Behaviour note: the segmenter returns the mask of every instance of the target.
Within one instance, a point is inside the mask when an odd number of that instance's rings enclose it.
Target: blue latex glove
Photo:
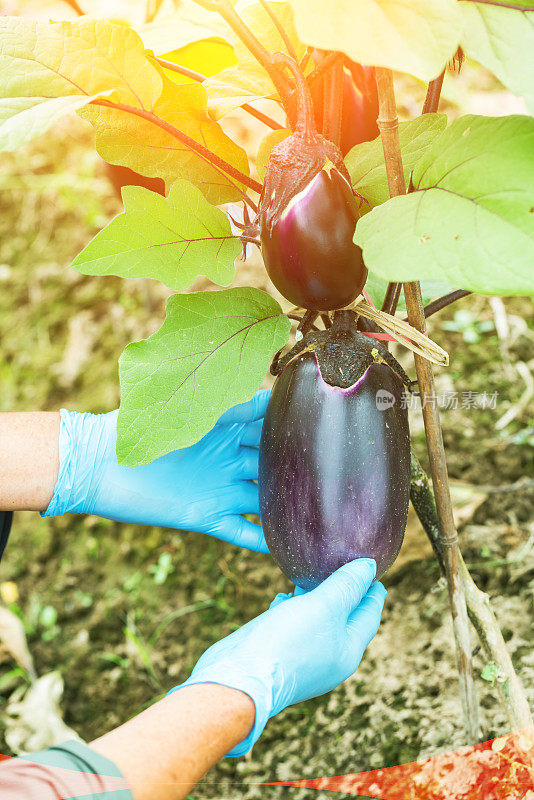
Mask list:
[[[258,486],[254,482],[258,476],[258,448],[264,416],[270,393],[266,390],[257,393],[251,401],[231,408],[220,418],[211,431],[193,446],[172,452],[146,465],[135,467],[118,466],[116,454],[117,422],[118,411],[100,415],[72,412],[62,409],[59,442],[60,467],[53,497],[43,516],[57,516],[67,512],[96,515],[123,522],[160,526],[201,532],[252,550],[268,552],[261,527],[246,520],[242,515],[246,513],[259,514]]]
[[[366,648],[378,630],[386,590],[380,582],[372,583],[377,569],[374,560],[359,559],[341,567],[314,590],[297,596],[277,595],[268,610],[207,650],[197,663],[190,677],[172,692],[189,685],[210,682],[241,690],[253,699],[256,711],[254,727],[246,739],[229,752],[228,756],[239,756],[248,752],[261,734],[268,720],[289,705],[329,692],[355,672]]]

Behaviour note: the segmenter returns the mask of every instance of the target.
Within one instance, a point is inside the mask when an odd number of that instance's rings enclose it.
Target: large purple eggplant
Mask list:
[[[359,557],[373,557],[377,563],[378,578],[394,563],[402,544],[407,518],[410,484],[410,444],[407,412],[402,400],[406,376],[387,350],[356,330],[354,311],[337,312],[333,327],[328,331],[308,334],[276,381],[265,417],[260,447],[259,485],[261,522],[270,552],[287,577],[304,589],[312,589],[344,563]]]

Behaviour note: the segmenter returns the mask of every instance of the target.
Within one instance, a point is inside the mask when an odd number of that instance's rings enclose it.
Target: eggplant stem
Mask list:
[[[513,731],[529,727],[533,722],[527,698],[520,680],[514,668],[497,620],[491,607],[488,595],[479,589],[471,576],[460,553],[459,562],[462,581],[466,599],[467,611],[472,624],[476,631],[487,659],[497,664],[499,668],[499,680],[495,682],[501,701]],[[410,496],[412,504],[429,539],[441,570],[445,575],[445,562],[435,501],[427,476],[417,458],[412,453],[411,460],[411,479]]]
[[[307,140],[313,140],[317,134],[315,123],[313,108],[313,102],[310,90],[306,82],[306,79],[297,61],[293,59],[285,53],[276,53],[273,57],[276,63],[285,67],[290,71],[295,83],[297,96],[296,99],[296,108],[295,121],[291,128]]]
[[[453,516],[443,439],[437,403],[424,403],[425,397],[435,397],[435,386],[431,363],[426,359],[414,353],[415,364],[422,401],[422,408],[431,472],[434,488],[441,546],[451,608],[456,647],[462,705],[467,739],[470,745],[479,741],[478,706],[473,676],[472,655],[465,592],[462,574],[458,538]],[[390,197],[404,194],[406,190],[398,130],[398,122],[392,73],[389,69],[380,67],[376,69],[379,104],[378,125],[381,133]],[[419,282],[404,283],[404,291],[410,324],[424,334],[425,322]]]

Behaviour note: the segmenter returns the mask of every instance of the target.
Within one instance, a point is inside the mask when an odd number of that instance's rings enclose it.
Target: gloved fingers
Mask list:
[[[349,616],[347,624],[347,629],[351,642],[356,649],[359,647],[362,654],[370,642],[374,637],[378,630],[385,599],[387,595],[385,587],[379,582],[374,582],[371,587],[363,599],[353,613]]]
[[[240,480],[236,486],[232,501],[230,510],[236,514],[259,514],[259,498],[258,485],[251,480]]]
[[[261,526],[247,520],[239,514],[223,516],[218,523],[217,528],[211,535],[222,540],[255,552],[270,553],[265,540]]]
[[[239,404],[227,410],[219,419],[217,424],[225,424],[246,423],[263,418],[265,413],[270,396],[270,390],[261,390],[255,394],[251,400],[245,403]]]
[[[248,423],[243,428],[241,435],[241,444],[245,446],[254,447],[259,447],[263,423],[263,417],[262,419]]]
[[[355,610],[367,593],[376,575],[376,562],[372,559],[361,558],[345,564],[323,581],[313,592],[317,599],[323,599],[329,608],[334,614],[336,607],[341,614],[347,617]]]
[[[277,606],[286,600],[291,598],[291,593],[278,593],[274,598],[271,603],[269,607],[269,608],[273,608]]]
[[[239,477],[244,480],[258,480],[259,452],[257,448],[249,447],[240,447],[237,464]]]

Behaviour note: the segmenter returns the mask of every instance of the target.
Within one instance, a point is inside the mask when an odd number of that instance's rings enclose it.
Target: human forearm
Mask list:
[[[91,743],[90,747],[116,764],[126,778],[135,800],[181,800],[211,767],[249,734],[254,722],[255,706],[250,697],[241,691],[210,683],[183,687],[123,725]]]
[[[59,452],[58,448],[60,421],[60,414],[49,412],[13,412],[0,414],[0,510],[32,510],[43,511],[48,505],[53,495],[59,467]]]

